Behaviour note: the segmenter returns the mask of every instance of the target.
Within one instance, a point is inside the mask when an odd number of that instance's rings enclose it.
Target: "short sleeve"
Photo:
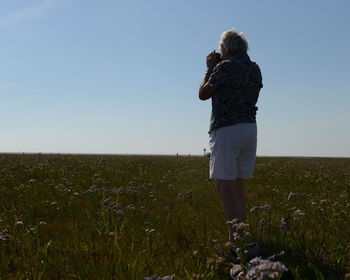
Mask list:
[[[227,62],[219,62],[221,63],[217,64],[209,78],[208,82],[212,87],[219,88],[224,82],[227,78],[227,71],[225,71],[226,66]]]

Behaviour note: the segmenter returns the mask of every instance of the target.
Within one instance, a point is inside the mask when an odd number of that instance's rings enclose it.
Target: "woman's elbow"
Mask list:
[[[210,99],[213,95],[216,90],[217,89],[211,86],[208,83],[206,84],[202,87],[200,88],[199,93],[199,99],[204,101],[205,100]]]
[[[199,94],[199,99],[203,101],[204,101],[210,98],[211,97],[206,96],[206,94],[202,91],[200,89]]]
[[[199,98],[201,101],[204,101],[208,99],[200,95]]]

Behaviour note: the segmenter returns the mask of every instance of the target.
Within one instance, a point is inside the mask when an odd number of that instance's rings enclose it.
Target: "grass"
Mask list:
[[[228,236],[222,206],[213,181],[208,178],[208,158],[196,157],[65,155],[30,155],[9,154],[0,156],[0,279],[142,279],[147,276],[158,275],[162,276],[175,274],[177,279],[226,279],[231,266],[216,257],[228,249],[224,246]],[[350,159],[316,158],[266,158],[257,158],[255,178],[246,182],[248,209],[247,222],[250,226],[251,235],[247,241],[258,241],[271,255],[280,251],[285,251],[284,262],[296,279],[344,279],[344,275],[350,271]],[[253,206],[270,205],[265,209],[255,209]]]

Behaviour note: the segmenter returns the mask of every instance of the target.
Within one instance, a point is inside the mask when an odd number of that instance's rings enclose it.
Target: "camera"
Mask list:
[[[221,61],[221,54],[219,53],[215,53],[215,58],[219,61]]]

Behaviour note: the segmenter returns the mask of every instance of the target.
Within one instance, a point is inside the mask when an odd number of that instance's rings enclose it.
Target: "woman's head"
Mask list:
[[[223,56],[232,56],[234,57],[242,54],[246,54],[248,50],[248,43],[243,33],[238,33],[237,31],[233,30],[230,30],[223,32],[220,38],[219,43],[219,48]]]

